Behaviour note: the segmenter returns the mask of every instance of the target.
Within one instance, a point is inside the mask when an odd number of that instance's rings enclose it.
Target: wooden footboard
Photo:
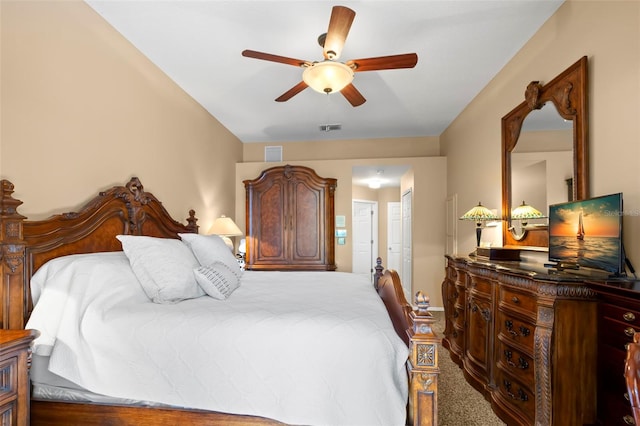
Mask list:
[[[385,270],[381,265],[381,259],[378,257],[374,281],[375,287],[384,303],[397,333],[407,344],[410,350],[409,360],[407,362],[407,369],[409,380],[409,396],[407,424],[417,426],[437,426],[437,393],[439,369],[438,364],[438,338],[435,334],[432,327],[435,320],[428,310],[429,304],[429,298],[421,292],[416,293],[415,300],[417,309],[413,309],[406,300],[399,276],[395,270]]]

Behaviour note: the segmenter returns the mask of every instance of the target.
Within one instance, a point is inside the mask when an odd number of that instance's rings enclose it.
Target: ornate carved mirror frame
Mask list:
[[[573,121],[573,200],[589,198],[588,155],[588,58],[584,56],[544,86],[537,81],[530,82],[526,89],[524,101],[502,118],[502,198],[503,246],[530,246],[548,248],[548,231],[547,227],[527,230],[515,237],[510,231],[511,223],[512,197],[511,154],[516,146],[524,121],[530,112],[540,109],[546,102],[552,102],[562,118]]]

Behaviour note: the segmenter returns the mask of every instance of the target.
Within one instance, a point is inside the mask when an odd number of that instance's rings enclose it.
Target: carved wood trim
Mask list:
[[[584,56],[548,83],[544,85],[537,81],[533,81],[527,85],[525,92],[525,100],[502,118],[502,201],[503,245],[534,246],[548,247],[548,235],[546,231],[535,233],[528,232],[521,240],[516,240],[508,230],[510,226],[511,194],[511,152],[515,147],[524,121],[530,112],[540,108],[547,102],[552,102],[562,118],[573,121],[573,137],[574,141],[573,158],[574,181],[573,190],[573,199],[578,200],[589,198],[588,132],[588,58]]]

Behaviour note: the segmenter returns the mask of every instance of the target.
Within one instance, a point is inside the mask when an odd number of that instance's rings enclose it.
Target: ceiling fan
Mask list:
[[[332,12],[327,32],[318,36],[318,42],[323,48],[324,60],[312,62],[250,50],[243,50],[242,55],[246,57],[287,64],[304,68],[302,76],[303,80],[276,99],[277,102],[285,102],[308,87],[325,94],[340,92],[352,106],[356,107],[363,104],[366,100],[352,83],[354,73],[358,72],[390,69],[413,68],[417,63],[418,58],[416,53],[403,54],[352,60],[344,62],[338,62],[343,47],[355,15],[355,11],[343,6],[334,6]]]

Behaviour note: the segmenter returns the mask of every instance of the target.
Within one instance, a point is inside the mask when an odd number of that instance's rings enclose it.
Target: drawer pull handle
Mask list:
[[[512,360],[512,352],[509,350],[504,350],[504,356],[505,354],[507,364],[512,367],[515,367],[516,365]]]
[[[634,425],[636,424],[632,416],[628,415],[626,415],[623,417],[623,421],[628,425]]]
[[[630,401],[630,398],[628,392],[625,392],[623,395],[625,400],[628,401]]]
[[[516,304],[520,303],[520,301],[518,297],[517,296],[513,296],[511,300],[512,300],[512,302]]]
[[[509,320],[505,320],[505,326],[508,332],[515,337],[516,336],[526,337],[530,335],[530,329],[522,325],[518,328],[519,332],[514,330],[513,329],[513,321]]]
[[[513,321],[509,320],[506,320],[505,322],[505,326],[508,332],[514,336],[516,336],[519,334],[514,330],[513,329]]]
[[[624,332],[627,336],[632,337],[634,336],[635,332],[634,328],[630,327],[627,327],[624,331]]]
[[[636,319],[635,315],[631,312],[627,312],[623,314],[623,319],[628,322],[631,322],[635,320]]]
[[[524,370],[528,369],[529,365],[527,361],[522,357],[518,357],[518,364],[517,364],[512,361],[512,357],[513,357],[512,351],[508,350],[504,350],[504,356],[505,354],[507,364],[512,367],[516,367],[521,369]]]
[[[491,313],[489,309],[487,308],[481,309],[477,304],[473,304],[472,308],[470,303],[471,311],[476,314],[479,310],[483,319],[487,322],[489,322],[491,318]]]
[[[518,388],[517,395],[512,393],[511,390],[512,385],[508,380],[504,380],[503,383],[505,387],[506,394],[511,398],[515,400],[523,401],[524,402],[528,400],[528,396],[524,391],[522,388]]]

